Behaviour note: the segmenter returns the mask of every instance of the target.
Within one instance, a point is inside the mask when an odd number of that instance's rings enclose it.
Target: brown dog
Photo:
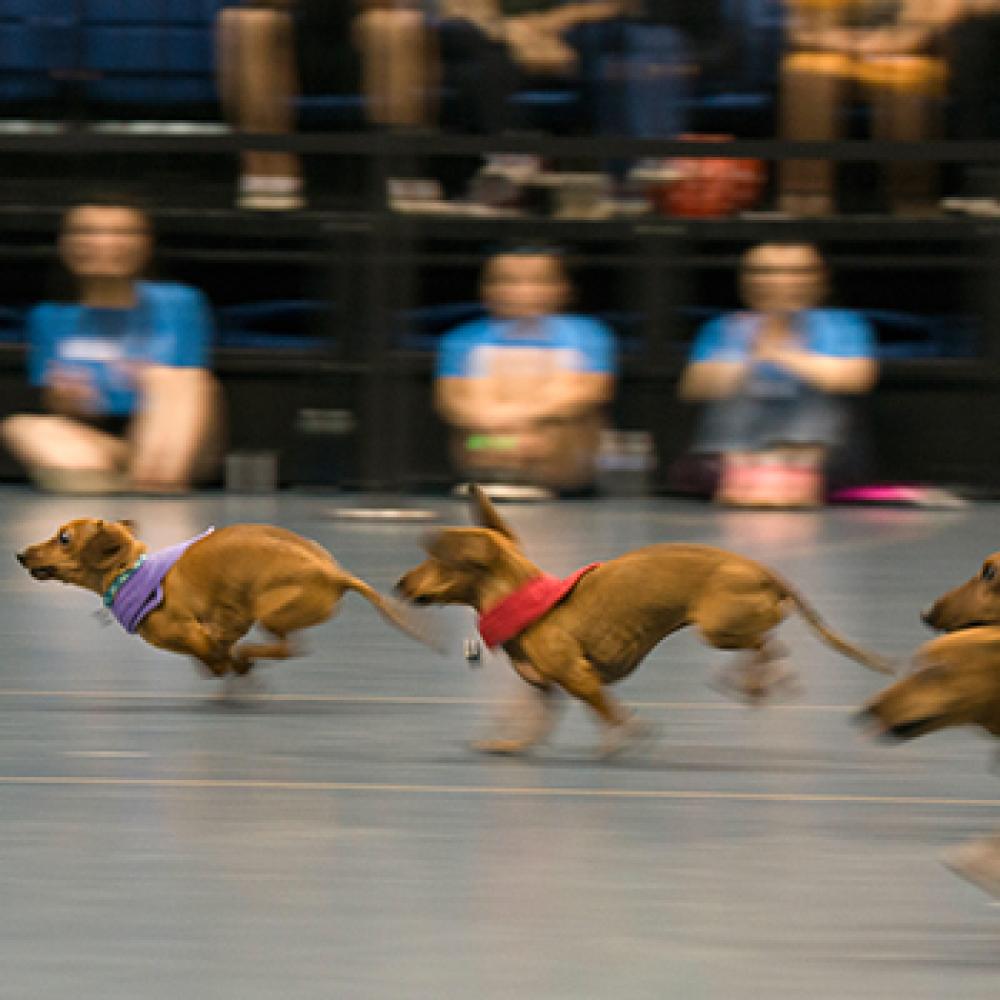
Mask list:
[[[981,625],[1000,624],[1000,551],[987,557],[978,573],[966,582],[944,594],[920,615],[922,620],[934,629],[948,632]]]
[[[925,735],[949,727],[965,725],[978,725],[994,736],[1000,737],[1000,626],[984,626],[960,629],[926,643],[916,654],[914,671],[876,696],[862,710],[860,719],[880,736],[902,741]],[[1000,897],[1000,837],[970,842],[950,854],[945,861],[957,873]],[[950,621],[959,621],[958,602],[968,599],[971,607],[985,610],[980,588],[966,584],[965,596],[957,597],[964,587],[945,596],[935,607],[943,604],[941,610],[928,615]]]
[[[297,654],[290,635],[329,619],[346,591],[355,590],[371,602],[385,618],[410,635],[423,638],[399,610],[366,583],[341,569],[322,546],[282,528],[268,525],[241,524],[224,527],[200,537],[184,549],[162,578],[162,599],[146,584],[140,597],[144,602],[126,627],[154,646],[195,657],[214,675],[246,674],[258,659],[284,659]],[[119,592],[146,558],[148,547],[134,536],[133,522],[78,519],[61,526],[52,538],[28,547],[16,557],[34,578],[74,584],[104,596],[116,617]],[[234,645],[257,623],[274,637],[272,642]]]
[[[688,625],[695,625],[710,644],[721,649],[750,651],[748,694],[764,694],[777,648],[769,635],[794,605],[828,644],[874,671],[893,672],[885,662],[834,634],[800,595],[770,570],[739,555],[703,545],[659,544],[633,551],[587,571],[563,599],[503,645],[518,673],[541,693],[534,717],[519,733],[479,744],[483,750],[512,753],[523,751],[548,733],[553,721],[552,692],[560,687],[589,705],[606,725],[604,750],[616,751],[638,728],[604,687],[630,674],[661,639]],[[465,604],[483,612],[500,606],[544,574],[522,553],[515,535],[479,488],[472,487],[471,498],[479,528],[448,528],[433,536],[427,545],[428,559],[399,579],[397,592],[416,604]]]

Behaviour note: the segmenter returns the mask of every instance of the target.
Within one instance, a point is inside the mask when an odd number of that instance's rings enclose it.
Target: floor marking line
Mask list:
[[[998,800],[925,796],[885,796],[852,794],[740,792],[732,791],[574,788],[570,787],[409,784],[321,781],[287,781],[256,779],[192,778],[139,778],[53,775],[23,776],[0,775],[0,786],[67,786],[274,791],[310,792],[372,792],[420,795],[449,795],[556,798],[629,799],[695,801],[731,801],[777,803],[843,804],[910,806],[939,806],[953,808],[998,807]]]
[[[511,699],[453,696],[297,694],[291,693],[257,693],[237,694],[228,699],[217,695],[192,692],[132,692],[124,691],[0,689],[0,699],[25,699],[135,701],[163,701],[206,702],[230,700],[234,703],[318,703],[471,706],[501,705]],[[704,702],[629,700],[627,705],[638,708],[687,711],[746,711],[751,707],[735,702]],[[767,705],[768,710],[828,713],[842,713],[858,710],[857,704],[790,704]]]

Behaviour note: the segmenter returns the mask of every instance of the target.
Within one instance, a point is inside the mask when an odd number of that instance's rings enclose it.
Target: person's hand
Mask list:
[[[54,366],[49,370],[44,395],[46,405],[55,412],[70,415],[88,414],[94,412],[99,396],[91,378],[85,371],[64,366]]]

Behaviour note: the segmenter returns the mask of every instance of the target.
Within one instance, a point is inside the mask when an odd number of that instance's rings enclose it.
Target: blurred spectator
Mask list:
[[[585,86],[584,98],[593,117],[592,128],[605,133],[641,136],[670,135],[682,130],[682,103],[700,57],[717,47],[722,21],[720,0],[527,0],[438,0],[440,46],[444,76],[454,93],[459,125],[467,130],[489,134],[523,126],[510,99],[517,89],[536,77],[570,78]],[[588,30],[588,26],[602,26],[598,34]]]
[[[871,133],[878,139],[913,141],[941,136],[941,108],[946,76],[945,62],[939,53],[942,31],[952,14],[953,0],[787,0],[789,11],[788,50],[781,64],[781,134],[788,140],[832,140],[842,134],[845,98],[860,92],[871,105]],[[781,165],[780,206],[795,215],[825,215],[834,209],[834,163],[828,160],[787,160]],[[931,163],[897,162],[887,164],[889,199],[894,213],[925,213],[933,204],[936,169]]]
[[[442,341],[437,366],[436,407],[453,431],[453,456],[462,474],[481,481],[520,484],[565,492],[587,491],[592,487],[604,409],[614,391],[614,348],[612,332],[594,319],[563,313],[571,290],[562,260],[556,252],[529,248],[496,254],[487,261],[482,276],[482,294],[489,316],[452,330]]]
[[[202,294],[187,286],[139,279],[150,261],[153,245],[151,222],[141,209],[122,200],[95,199],[70,209],[64,218],[59,243],[59,255],[73,290],[66,300],[36,305],[28,318],[29,380],[40,389],[40,412],[11,415],[2,422],[3,441],[40,487],[75,492],[129,489],[171,492],[186,489],[197,475],[208,471],[217,445],[218,389],[206,366],[213,331],[209,310]]]
[[[426,123],[430,113],[431,41],[421,0],[274,0],[267,6],[228,7],[221,12],[218,23],[220,88],[228,117],[244,132],[291,134],[295,123],[295,99],[299,93],[365,94],[368,120],[379,125],[408,126]],[[303,206],[302,165],[295,154],[249,150],[243,153],[238,203],[244,208],[286,210]]]
[[[949,89],[951,100],[950,137],[971,141],[1000,137],[1000,78],[996,72],[1000,57],[1000,0],[950,0],[956,9],[948,38]],[[977,164],[964,169],[961,197],[947,199],[946,208],[993,216],[1000,214],[1000,168],[995,164]]]
[[[877,376],[872,333],[863,319],[853,312],[817,308],[827,292],[827,271],[818,250],[810,245],[762,244],[745,253],[741,268],[741,293],[750,310],[720,317],[708,323],[698,334],[679,388],[682,398],[708,403],[694,450],[698,454],[722,456],[717,498],[735,504],[810,506],[821,502],[824,468],[833,450],[846,445],[847,411],[844,397],[870,391]]]

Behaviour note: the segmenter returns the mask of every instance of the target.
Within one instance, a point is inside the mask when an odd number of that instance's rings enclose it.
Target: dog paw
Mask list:
[[[720,673],[710,683],[711,687],[728,697],[752,706],[760,706],[776,696],[797,697],[803,693],[803,687],[796,672],[791,668],[772,663],[763,668],[758,666],[733,668]]]
[[[529,741],[517,738],[492,737],[480,739],[473,742],[472,747],[479,752],[488,754],[509,756],[518,755],[526,752],[533,744]]]
[[[980,888],[996,899],[1000,899],[1000,842],[994,838],[987,840],[977,840],[951,849],[942,856],[942,863],[955,874]]]
[[[655,729],[651,724],[633,715],[625,721],[606,729],[599,748],[599,757],[607,760],[628,750],[636,749],[651,740],[655,735]]]

